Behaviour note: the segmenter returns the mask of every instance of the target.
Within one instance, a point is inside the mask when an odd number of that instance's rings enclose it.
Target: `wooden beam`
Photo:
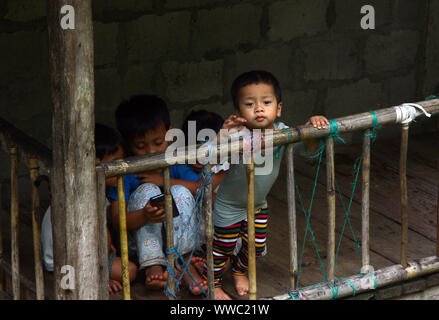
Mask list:
[[[402,124],[401,139],[400,164],[400,180],[401,202],[401,264],[403,267],[407,267],[408,260],[407,259],[408,237],[408,202],[407,179],[407,160],[408,142],[408,138],[409,124]]]
[[[289,272],[290,286],[292,290],[295,290],[297,287],[298,263],[297,250],[297,237],[296,214],[295,184],[294,171],[294,161],[293,144],[289,144],[286,149],[287,161],[287,190],[288,212],[289,238],[290,251]]]
[[[362,242],[361,246],[362,250],[362,266],[367,268],[370,264],[370,221],[370,176],[371,144],[371,137],[370,139],[371,129],[366,129],[363,140],[363,149],[362,176],[362,236],[361,240]],[[365,272],[364,270],[361,272]]]
[[[163,170],[164,182],[165,205],[166,219],[166,232],[167,248],[174,248],[174,233],[173,212],[172,197],[171,192],[170,173],[169,166]],[[169,291],[175,294],[176,290],[175,284],[175,280],[169,273],[168,280],[168,287]],[[168,253],[167,258],[168,262],[171,268],[175,268],[175,261],[173,253]],[[172,295],[168,295],[170,300],[174,300],[174,297]]]
[[[98,169],[96,173],[97,173],[97,192],[99,228],[99,258],[100,280],[100,288],[101,290],[99,299],[105,300],[109,300],[109,276],[108,261],[109,251],[108,244],[107,223],[107,214],[106,197],[105,174],[102,169]]]
[[[247,228],[248,244],[248,268],[249,292],[248,292],[250,300],[256,300],[257,296],[256,263],[255,231],[255,202],[254,165],[253,154],[252,154],[246,167],[247,179],[248,183],[247,192],[247,220],[248,224]]]
[[[338,279],[336,282],[337,287],[334,291],[334,286],[331,288],[325,283],[314,286],[308,287],[300,291],[302,299],[317,300],[328,300],[336,298],[339,299],[353,296],[354,294],[358,294],[387,286],[439,272],[439,257],[433,256],[409,262],[407,268],[403,268],[400,264],[381,269],[369,274],[363,275],[358,274],[344,279]],[[292,300],[291,296],[288,293],[268,299],[271,300]],[[294,298],[299,301],[299,296]]]
[[[51,187],[52,195],[51,216],[53,225],[55,293],[57,299],[97,299],[99,295],[99,283],[98,238],[94,134],[94,75],[93,30],[91,0],[74,0],[68,1],[75,11],[75,30],[63,29],[60,24],[62,16],[61,9],[66,4],[66,0],[48,0],[47,13],[50,60],[50,88],[53,107],[52,131],[53,141],[53,167],[51,175]],[[63,275],[60,268],[65,265],[72,266],[75,273],[74,288],[61,289]]]
[[[334,155],[334,142],[333,138],[326,138],[326,160],[327,182],[327,190],[328,212],[328,229],[327,252],[327,276],[329,281],[333,281],[335,277],[335,217],[335,202],[336,198],[335,189],[335,178]]]
[[[129,269],[128,246],[127,230],[126,215],[126,209],[125,196],[124,183],[123,176],[119,176],[117,179],[118,194],[119,212],[119,230],[120,236],[121,254],[122,270],[122,274],[123,294],[124,300],[130,300],[130,284]]]
[[[17,150],[14,146],[10,149],[11,165],[11,233],[11,258],[12,278],[12,282],[13,300],[20,300],[20,279],[19,256],[19,241],[18,237],[19,233],[19,198],[17,166],[18,166],[17,154]]]
[[[44,300],[45,296],[44,291],[44,279],[43,266],[41,257],[40,234],[40,205],[38,189],[34,182],[37,180],[38,174],[38,160],[34,158],[29,160],[30,177],[32,185],[32,222],[33,236],[34,258],[35,279],[36,285],[36,296],[37,300]]]
[[[213,300],[215,299],[214,284],[214,279],[213,256],[213,231],[212,208],[212,185],[211,183],[206,186],[204,191],[203,208],[203,213],[205,224],[206,246],[207,273],[208,289],[208,299]],[[202,166],[206,173],[211,173],[211,168],[210,164]]]

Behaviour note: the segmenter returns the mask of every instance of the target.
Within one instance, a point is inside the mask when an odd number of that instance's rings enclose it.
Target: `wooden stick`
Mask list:
[[[365,132],[363,142],[363,156],[362,169],[362,245],[362,266],[367,268],[370,264],[370,235],[369,231],[370,227],[370,219],[369,215],[370,211],[370,170],[371,152],[370,144],[371,140],[370,136],[371,130],[367,129]],[[362,270],[362,272],[367,272],[367,270]]]
[[[167,248],[174,248],[174,237],[173,214],[172,198],[171,191],[170,176],[170,172],[169,167],[166,167],[163,172],[164,174],[164,188],[165,200],[166,222]],[[168,278],[168,289],[173,293],[175,293],[175,279],[169,275]],[[167,257],[169,265],[173,268],[175,267],[175,261],[173,253],[168,253]],[[170,300],[174,300],[174,297],[172,295],[168,295]]]
[[[40,236],[40,231],[39,227],[40,223],[40,214],[39,216],[40,205],[38,189],[35,183],[38,177],[38,162],[36,158],[31,158],[28,163],[30,170],[30,177],[32,185],[32,222],[33,236],[34,258],[35,277],[36,287],[36,296],[37,300],[45,300],[44,285],[44,277],[42,261],[41,257]]]
[[[18,167],[17,154],[17,150],[14,146],[10,149],[11,165],[11,256],[12,278],[12,282],[13,300],[20,300],[20,284],[19,251],[19,242],[18,238],[19,230],[19,201],[18,182],[17,165]]]
[[[108,249],[107,218],[106,196],[105,192],[106,188],[105,183],[105,171],[101,168],[97,168],[97,198],[98,202],[97,206],[98,210],[99,226],[99,255],[100,277],[100,286],[101,290],[99,299],[105,300],[109,300],[109,273],[108,264],[109,266],[108,257],[109,253]]]
[[[248,186],[247,193],[248,194],[247,201],[247,210],[248,232],[248,266],[249,288],[249,300],[256,300],[257,296],[256,269],[256,259],[255,236],[255,209],[254,200],[255,202],[254,193],[254,164],[253,155],[251,155],[249,163],[246,165],[247,171]]]
[[[405,281],[422,277],[439,272],[439,259],[436,255],[409,262],[407,268],[403,268],[400,264],[387,267],[365,275],[358,274],[346,278],[349,282],[342,279],[337,283],[337,299],[349,297],[354,294],[353,286],[355,289],[355,295],[378,288],[380,288]],[[334,293],[328,285],[324,283],[300,291],[306,299],[313,300],[328,300],[334,298]],[[289,293],[270,298],[276,300],[291,300]]]
[[[293,144],[289,144],[286,149],[287,157],[287,185],[288,207],[289,236],[290,253],[289,272],[290,286],[293,291],[297,288],[298,261],[297,252],[297,237],[296,214],[295,189],[294,166],[294,151]]]
[[[327,274],[329,281],[333,281],[335,278],[335,202],[336,198],[335,189],[335,181],[334,158],[334,143],[333,138],[326,138],[326,155],[327,185],[328,216],[328,232],[327,255]]]
[[[205,227],[206,243],[207,251],[206,253],[207,267],[208,295],[208,299],[213,300],[215,299],[214,282],[213,254],[213,232],[212,209],[212,185],[211,183],[206,186],[204,191],[203,210],[203,214],[205,221]],[[210,164],[208,164],[203,166],[203,168],[207,173],[211,173],[211,168]]]
[[[118,192],[119,214],[119,222],[120,236],[121,252],[122,272],[123,288],[123,292],[124,300],[130,300],[130,284],[129,271],[128,248],[127,234],[126,213],[126,207],[125,198],[124,183],[123,176],[119,176],[117,179],[118,185]]]
[[[407,267],[407,258],[408,236],[408,205],[407,182],[407,178],[406,174],[407,164],[408,137],[409,126],[408,124],[402,124],[401,141],[400,166],[400,177],[401,199],[401,264],[403,267]]]

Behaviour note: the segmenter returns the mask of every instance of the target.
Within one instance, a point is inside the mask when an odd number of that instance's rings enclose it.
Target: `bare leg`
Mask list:
[[[232,300],[232,298],[220,287],[216,288],[215,289],[215,300]]]
[[[235,287],[236,291],[239,296],[243,296],[247,294],[249,290],[249,282],[247,276],[243,275],[235,275],[234,273],[233,278],[235,283]]]
[[[200,286],[204,291],[208,291],[207,281],[200,276],[201,272],[200,273],[199,268],[201,265],[201,270],[205,261],[201,258],[197,258],[193,257],[190,262],[188,268],[188,272],[189,270],[192,275],[192,276],[196,283],[195,284],[187,271],[183,276],[183,283],[187,286],[191,293],[195,295],[199,295],[202,294],[202,290],[198,287]],[[201,264],[201,260],[199,259],[202,259],[203,264]]]

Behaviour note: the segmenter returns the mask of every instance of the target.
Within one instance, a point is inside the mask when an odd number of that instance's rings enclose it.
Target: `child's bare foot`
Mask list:
[[[215,300],[232,300],[232,299],[223,289],[219,287],[220,288],[215,288]]]
[[[243,296],[247,294],[249,290],[249,282],[247,276],[243,275],[233,275],[235,286],[236,291],[239,296]]]
[[[187,286],[191,293],[195,295],[199,295],[202,294],[202,289],[201,291],[200,287],[205,291],[209,290],[208,289],[207,281],[201,277],[196,267],[191,260],[191,263],[189,264],[188,271],[190,271],[194,280],[199,284],[194,283],[194,282],[187,271],[183,276],[183,283]]]
[[[205,259],[201,257],[192,257],[191,262],[192,265],[197,269],[198,273],[202,274],[203,270],[204,264],[207,263],[206,259]]]
[[[168,277],[168,273],[166,269],[164,272],[162,265],[152,265],[154,266],[147,267],[145,271],[146,278],[145,283],[146,287],[149,289],[154,290],[158,290],[162,289],[166,286]]]

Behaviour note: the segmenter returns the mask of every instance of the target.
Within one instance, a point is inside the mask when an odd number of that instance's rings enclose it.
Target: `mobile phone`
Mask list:
[[[156,207],[165,209],[165,196],[163,193],[149,199],[150,204],[152,207]],[[173,211],[173,217],[175,217],[179,216],[179,212],[176,206],[174,199],[172,197]]]

